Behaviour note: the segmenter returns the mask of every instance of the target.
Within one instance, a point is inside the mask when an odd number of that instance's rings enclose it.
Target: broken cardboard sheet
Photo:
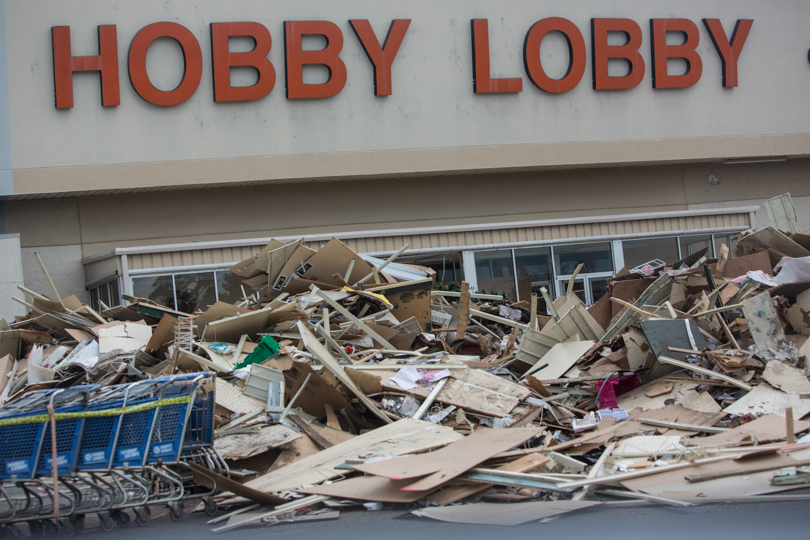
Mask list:
[[[296,492],[307,494],[323,495],[343,499],[350,499],[391,503],[412,503],[430,494],[430,492],[419,491],[415,492],[401,490],[414,482],[410,480],[392,480],[384,477],[370,476],[360,476],[329,484],[300,489]]]
[[[283,292],[290,292],[287,289],[297,278],[309,268],[306,261],[317,252],[306,246],[300,245],[288,259],[277,275],[274,280],[270,282],[270,289],[267,293],[266,297],[273,297]]]
[[[294,406],[316,417],[321,417],[327,414],[325,406],[327,404],[337,411],[344,409],[351,414],[354,410],[348,401],[336,388],[332,386],[319,374],[308,365],[298,362],[293,362],[287,369],[281,369],[285,378],[285,398],[288,402],[297,395]],[[303,390],[300,389],[302,385],[309,375],[309,379]]]
[[[481,370],[469,369],[453,369],[452,377],[436,397],[436,401],[449,405],[453,405],[466,410],[496,417],[503,417],[509,414],[515,406],[532,393],[528,387],[514,383]],[[373,371],[382,378],[384,388],[401,388],[389,379],[395,375],[394,371]],[[409,394],[423,398],[427,398],[432,389],[419,387],[407,390]],[[442,364],[433,364],[433,368],[440,368]]]
[[[265,272],[263,268],[255,266],[255,263],[258,258],[263,256],[267,253],[276,249],[283,247],[285,243],[276,239],[271,239],[266,246],[261,249],[255,256],[246,259],[230,267],[229,270],[241,278],[250,278]]]
[[[725,432],[697,438],[685,439],[682,444],[696,446],[713,446],[734,445],[746,440],[750,440],[758,444],[764,444],[772,442],[785,440],[787,432],[785,417],[772,414],[768,414],[729,430]],[[810,421],[794,420],[794,435],[810,429]]]
[[[594,341],[587,340],[559,343],[555,344],[545,355],[541,357],[527,373],[531,373],[534,377],[540,380],[556,379],[562,376],[594,345]],[[545,367],[541,367],[545,364],[549,364]]]
[[[796,368],[777,360],[770,360],[762,374],[762,378],[776,388],[789,393],[810,393],[810,381],[802,369]]]
[[[266,403],[254,398],[244,395],[239,387],[217,377],[215,381],[216,387],[215,394],[216,404],[236,413],[246,414],[252,412],[257,409],[265,407]]]
[[[652,382],[641,386],[622,395],[617,398],[618,407],[628,410],[638,407],[644,410],[657,409],[662,408],[670,402],[692,410],[709,413],[719,412],[721,408],[708,392],[700,392],[694,391],[701,383],[679,382],[674,382],[672,392],[654,397],[649,397],[644,393],[656,383]]]
[[[208,341],[236,343],[239,341],[242,335],[248,335],[250,340],[256,340],[259,334],[265,327],[271,310],[265,309],[257,311],[253,311],[215,321],[209,322],[202,331],[202,338]]]
[[[413,511],[414,515],[448,522],[487,525],[512,526],[539,520],[581,509],[603,504],[597,501],[571,500],[561,500],[557,501],[536,501],[513,503],[477,503],[462,505],[426,508]]]
[[[233,368],[226,362],[221,362],[216,359],[209,359],[179,348],[176,357],[176,365],[178,369],[191,372],[204,371],[214,371],[220,373],[230,373]]]
[[[612,451],[611,456],[616,458],[629,457],[634,457],[642,455],[657,456],[674,453],[679,453],[681,436],[672,436],[656,435],[654,436],[637,436],[628,438],[618,442]]]
[[[543,428],[532,427],[530,428],[513,428],[502,430],[483,428],[477,430],[463,439],[431,453],[358,465],[354,468],[365,473],[397,480],[421,478],[400,489],[407,491],[425,491],[438,487],[495,455],[520,445],[541,433]]]
[[[201,335],[208,323],[243,314],[252,312],[252,310],[245,308],[240,308],[234,305],[222,301],[218,301],[194,319],[195,335]]]
[[[704,412],[686,408],[676,404],[669,404],[659,409],[642,411],[637,414],[633,413],[632,418],[640,420],[643,418],[654,420],[670,422],[695,426],[705,426],[709,427],[714,426],[727,415],[723,412]],[[653,426],[642,422],[639,430],[648,430],[654,427],[660,435],[689,437],[698,433],[698,431],[684,429]]]
[[[170,315],[166,314],[161,319],[152,334],[143,351],[151,355],[156,353],[158,351],[167,343],[174,339],[174,334],[175,324],[180,320]]]
[[[278,424],[260,428],[257,433],[227,435],[219,437],[214,440],[214,448],[222,458],[231,460],[244,459],[263,453],[273,448],[279,447],[301,437],[300,434],[282,425]]]
[[[454,482],[446,486],[439,491],[430,495],[427,499],[432,502],[441,506],[448,505],[492,487],[495,484],[489,484],[465,482]],[[538,453],[531,453],[509,462],[493,468],[493,470],[523,473],[529,472],[547,464],[552,460],[548,457]],[[410,492],[415,494],[420,492]]]
[[[273,284],[284,266],[297,249],[302,245],[304,239],[298,239],[275,249],[265,250],[256,255],[253,265],[255,269],[267,274],[267,282]]]
[[[681,491],[698,489],[708,498],[753,495],[780,491],[785,488],[769,484],[774,472],[780,468],[792,466],[799,463],[788,454],[773,454],[737,462],[731,458],[648,475],[621,481],[623,486],[634,491],[658,495],[665,491]],[[696,482],[688,482],[687,477],[695,478],[710,475],[717,475],[722,477]],[[767,467],[774,467],[770,472],[755,472]]]
[[[749,255],[728,259],[722,272],[722,277],[733,279],[746,275],[749,272],[759,271],[772,276],[774,272],[771,264],[770,257],[767,251],[762,251]]]
[[[790,394],[774,388],[768,384],[763,382],[731,405],[722,410],[727,413],[735,415],[758,414],[772,414],[785,416],[785,409],[792,406],[794,419],[799,420],[810,412],[810,399],[801,399],[798,394]]]
[[[463,438],[451,428],[413,419],[402,419],[367,432],[343,443],[338,444],[245,483],[248,487],[265,492],[275,492],[294,489],[300,486],[313,485],[345,475],[346,470],[336,468],[348,461],[356,461],[374,457],[393,457],[440,447]]]
[[[133,352],[146,346],[152,335],[152,330],[149,325],[129,322],[125,322],[104,328],[95,327],[96,332],[99,337],[99,350],[101,354],[112,352],[113,350],[120,349],[126,352]]]
[[[348,284],[353,284],[364,278],[372,272],[373,267],[361,257],[337,238],[333,238],[306,261],[306,270],[298,274],[305,279],[329,284],[340,285],[333,277],[333,274],[339,274]],[[352,261],[354,261],[351,273],[346,275]]]

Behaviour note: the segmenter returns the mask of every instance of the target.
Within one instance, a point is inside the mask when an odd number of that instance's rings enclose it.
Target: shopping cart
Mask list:
[[[125,511],[131,508],[139,525],[149,522],[150,506],[168,505],[172,519],[180,519],[185,502],[203,499],[207,512],[216,512],[216,507],[211,498],[216,489],[215,478],[206,478],[205,487],[195,483],[189,463],[200,464],[220,474],[228,475],[228,467],[213,448],[214,375],[205,373],[163,377],[108,387],[88,386],[31,392],[0,408],[0,536],[20,534],[13,524],[26,522],[32,535],[59,531],[68,536],[83,529],[87,514],[97,514],[103,530],[129,525],[132,517]],[[54,423],[56,438],[51,438],[51,419]]]

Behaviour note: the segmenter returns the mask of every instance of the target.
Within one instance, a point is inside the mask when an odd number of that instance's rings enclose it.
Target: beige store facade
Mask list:
[[[803,228],[810,226],[810,109],[804,102],[810,67],[801,23],[810,13],[805,2],[783,0],[778,11],[755,1],[680,2],[676,8],[664,2],[463,1],[433,2],[316,1],[293,6],[283,2],[188,0],[153,7],[97,0],[71,2],[4,0],[7,100],[5,149],[0,147],[3,233],[19,234],[26,286],[46,292],[32,253],[40,253],[62,293],[115,305],[123,293],[154,297],[187,309],[239,295],[226,267],[256,252],[270,238],[299,238],[315,246],[336,235],[358,252],[381,258],[408,244],[403,260],[436,267],[442,281],[465,279],[481,290],[502,290],[519,299],[544,285],[555,294],[579,261],[586,263],[580,293],[592,301],[616,271],[653,259],[672,260],[708,245],[710,253],[749,227],[766,224],[761,200],[791,192]]]

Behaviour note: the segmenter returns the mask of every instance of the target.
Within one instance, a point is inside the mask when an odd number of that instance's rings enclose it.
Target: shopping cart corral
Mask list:
[[[32,535],[61,532],[65,537],[85,529],[85,516],[97,513],[101,529],[130,525],[132,514],[139,525],[146,525],[150,518],[150,506],[167,505],[172,519],[181,520],[185,503],[195,500],[204,500],[206,511],[213,514],[217,509],[212,497],[216,487],[215,478],[206,478],[205,487],[194,482],[190,462],[228,476],[228,467],[213,448],[214,376],[208,372],[163,377],[114,386],[84,386],[28,392],[0,409],[0,537],[17,537],[21,532],[16,525],[26,523]]]

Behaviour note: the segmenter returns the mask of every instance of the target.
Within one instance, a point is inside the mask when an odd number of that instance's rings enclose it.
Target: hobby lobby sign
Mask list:
[[[550,17],[534,23],[525,34],[522,50],[526,78],[541,91],[558,94],[570,91],[582,81],[590,55],[593,90],[627,90],[640,85],[648,72],[654,89],[678,89],[696,85],[703,73],[703,63],[697,48],[703,33],[713,44],[722,66],[719,76],[723,88],[738,86],[737,64],[754,21],[750,19],[736,19],[729,34],[720,19],[702,19],[699,23],[683,18],[649,19],[650,43],[644,45],[640,23],[628,18],[594,18],[586,32],[566,18]],[[203,51],[200,42],[188,28],[175,22],[157,22],[146,26],[132,37],[126,58],[129,78],[136,93],[147,102],[160,106],[175,106],[187,101],[199,89],[203,74]],[[270,94],[277,84],[277,67],[267,58],[274,43],[270,31],[260,22],[216,22],[210,24],[210,52],[214,102],[231,102],[258,100]],[[287,99],[329,98],[340,93],[347,81],[347,66],[341,58],[345,32],[335,23],[322,20],[284,21],[283,28],[283,72]],[[70,26],[55,26],[51,28],[56,108],[73,108],[73,75],[78,72],[97,72],[101,82],[102,106],[120,105],[119,72],[119,38],[116,25],[100,25],[98,30],[98,50],[82,56],[72,49]],[[393,95],[392,72],[397,55],[412,23],[411,19],[394,19],[383,39],[375,34],[368,19],[348,20],[347,28],[363,48],[373,71],[374,91],[377,96]],[[472,91],[478,94],[523,92],[524,77],[492,77],[488,19],[474,19],[470,21],[472,64]],[[146,53],[155,41],[164,37],[175,41],[182,51],[184,66],[181,82],[173,90],[160,89],[154,85],[147,70]],[[540,53],[542,40],[552,32],[562,37],[568,46],[567,71],[561,78],[553,78],[546,73]],[[247,86],[232,86],[230,71],[235,68],[252,68],[258,74],[255,83]],[[306,83],[303,70],[309,66],[324,66],[330,74],[325,82]],[[247,38],[254,44],[250,51],[231,51],[229,38]],[[303,42],[307,36],[322,37],[326,45],[316,50],[305,48]],[[670,73],[669,59],[678,59],[685,68],[682,73]],[[619,61],[627,67],[621,74],[611,73],[609,64]],[[646,65],[643,55],[648,48],[652,65]],[[586,46],[585,33],[590,38],[590,49]]]

